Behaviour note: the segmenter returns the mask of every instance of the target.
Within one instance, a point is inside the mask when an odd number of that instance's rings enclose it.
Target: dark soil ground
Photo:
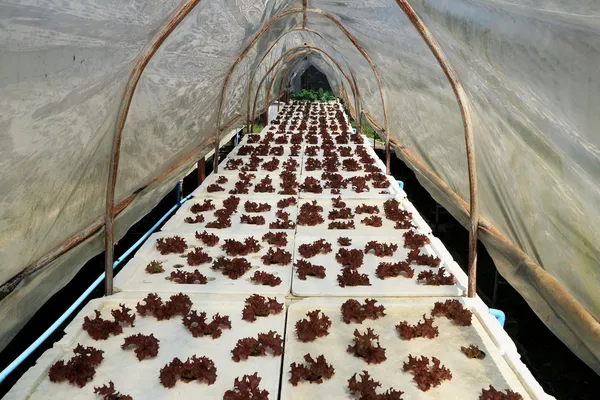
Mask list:
[[[498,280],[496,300],[493,304],[494,281],[496,276],[494,265],[485,248],[480,243],[478,263],[478,293],[489,306],[503,310],[507,316],[505,328],[517,346],[524,362],[548,394],[560,399],[599,399],[593,384],[599,384],[600,378],[568,349],[559,339],[554,336],[531,310],[521,296],[498,275]],[[103,253],[89,261],[68,285],[63,288],[44,305],[0,355],[0,370],[2,370],[44,332],[79,296],[104,270]],[[467,260],[468,233],[455,219],[436,203],[420,185],[412,172],[399,160],[392,158],[392,172],[395,177],[403,181],[409,198],[434,230],[434,234],[442,240],[458,264],[465,268]],[[131,228],[127,234],[115,247],[115,259],[121,255],[153,226],[176,203],[176,189],[172,190],[152,211]],[[62,331],[72,318],[70,318],[0,385],[0,398],[7,392],[27,369],[34,365],[37,358],[62,336]],[[197,175],[193,173],[184,180],[184,195],[191,193],[197,186]],[[88,299],[102,297],[104,288],[101,284]],[[231,149],[230,145],[222,149],[222,156]],[[207,174],[211,172],[212,162],[207,162]],[[80,311],[76,309],[72,317]],[[127,264],[127,259],[120,266]]]

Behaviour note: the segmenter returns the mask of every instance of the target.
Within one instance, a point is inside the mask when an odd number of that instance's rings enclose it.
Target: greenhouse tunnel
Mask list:
[[[43,304],[71,280],[88,260],[106,250],[106,264],[113,265],[112,244],[154,207],[204,155],[218,147],[220,138],[229,130],[250,124],[310,66],[321,71],[355,120],[364,115],[394,155],[408,165],[428,192],[471,232],[470,266],[475,266],[477,238],[485,245],[501,275],[520,293],[540,319],[589,366],[600,374],[600,171],[599,107],[600,101],[600,5],[594,1],[560,2],[556,0],[524,1],[519,4],[495,1],[384,0],[345,2],[314,0],[169,1],[133,2],[107,1],[85,8],[75,1],[37,3],[10,2],[0,5],[3,27],[0,110],[1,142],[0,282],[0,350],[4,348]]]

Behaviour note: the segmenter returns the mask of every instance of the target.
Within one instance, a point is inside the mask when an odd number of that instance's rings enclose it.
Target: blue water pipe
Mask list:
[[[504,328],[506,317],[504,312],[500,310],[491,308],[488,309],[488,310],[491,315],[495,317],[498,321],[502,328]]]
[[[400,188],[403,189],[404,189],[404,182],[400,180],[397,180],[397,182]]]
[[[61,324],[75,311],[92,292],[104,279],[106,273],[102,273],[86,290],[46,331],[22,353],[9,365],[0,373],[0,384],[32,353],[52,334],[56,331]],[[179,182],[177,186],[177,204],[170,209],[157,223],[122,255],[113,263],[113,270],[133,252],[145,242],[146,240],[164,221],[186,201],[193,197],[191,194],[179,201],[181,187]]]

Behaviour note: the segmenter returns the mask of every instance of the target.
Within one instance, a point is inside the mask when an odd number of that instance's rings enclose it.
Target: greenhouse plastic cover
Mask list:
[[[267,87],[271,101],[279,96],[279,90],[311,64],[325,73],[354,116],[358,105],[380,132],[385,126],[382,99],[374,70],[363,55],[367,53],[381,77],[390,137],[396,154],[414,170],[425,188],[464,225],[468,225],[469,184],[463,120],[453,89],[432,52],[399,4],[407,1],[308,1],[305,21],[302,1],[229,0],[59,1],[7,0],[0,3],[0,255],[0,349],[6,346],[37,309],[72,278],[86,261],[103,250],[103,225],[111,154],[124,94],[134,67],[152,48],[159,48],[149,60],[136,87],[122,135],[115,199],[124,208],[116,220],[115,240],[158,203],[184,173],[213,146],[218,120],[221,126],[243,126],[258,88],[257,114],[265,108]],[[478,171],[480,214],[479,236],[496,262],[497,269],[521,294],[549,328],[596,371],[600,372],[600,137],[600,3],[595,0],[412,0],[408,1],[436,40],[463,86],[471,108]],[[160,33],[185,6],[191,11],[161,43]],[[46,257],[68,243],[78,243],[56,259]],[[223,84],[237,61],[224,92],[220,120],[218,114]],[[277,62],[261,86],[262,77]],[[247,88],[253,75],[250,99]]]

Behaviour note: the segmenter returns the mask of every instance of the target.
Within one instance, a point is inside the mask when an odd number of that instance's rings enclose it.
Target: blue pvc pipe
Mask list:
[[[47,330],[9,365],[0,373],[0,384],[32,353],[72,314],[104,279],[106,273],[102,273],[87,289]],[[120,263],[145,242],[145,241],[172,213],[182,204],[191,198],[193,194],[190,194],[179,203],[173,207],[145,234],[119,258],[113,264],[113,269],[117,267]],[[178,183],[178,200],[180,188]]]
[[[403,189],[404,189],[404,182],[400,180],[397,180],[397,182],[400,188]]]
[[[491,308],[488,309],[488,310],[491,315],[495,317],[498,321],[502,328],[504,328],[506,317],[504,312],[500,310]]]

